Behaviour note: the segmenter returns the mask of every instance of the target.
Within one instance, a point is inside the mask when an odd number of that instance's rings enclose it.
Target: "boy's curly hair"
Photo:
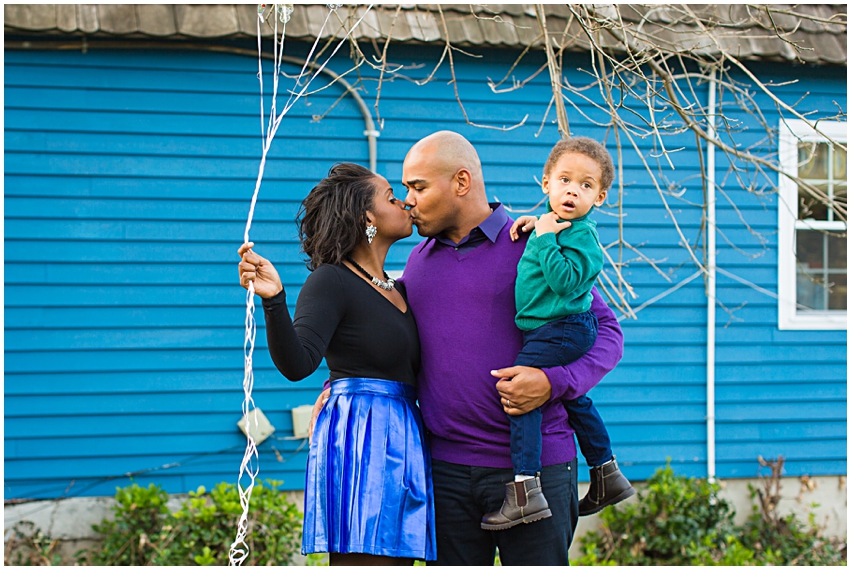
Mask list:
[[[605,191],[609,190],[614,178],[614,169],[612,157],[603,144],[588,137],[573,137],[558,142],[552,149],[544,167],[544,175],[548,176],[559,160],[566,153],[577,153],[585,155],[594,160],[598,163],[602,171],[601,190]]]

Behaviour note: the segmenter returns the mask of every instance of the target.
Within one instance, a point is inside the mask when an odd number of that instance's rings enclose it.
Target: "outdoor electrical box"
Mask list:
[[[259,408],[254,408],[245,415],[237,424],[240,429],[244,434],[248,435],[247,430],[250,431],[252,437],[256,445],[259,445],[269,437],[276,430]]]
[[[313,405],[302,405],[292,409],[293,433],[293,439],[304,439],[308,438],[309,425],[311,418],[313,409]]]

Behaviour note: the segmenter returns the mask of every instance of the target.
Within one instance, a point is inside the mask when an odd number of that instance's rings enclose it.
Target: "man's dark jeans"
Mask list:
[[[524,345],[513,365],[540,368],[564,366],[581,358],[596,342],[598,323],[596,316],[591,310],[551,322],[531,331],[524,331]],[[587,395],[566,403],[569,423],[575,432],[583,455],[590,466],[600,465],[612,459],[611,443],[603,420]],[[534,476],[540,469],[542,438],[541,432],[542,414],[539,408],[519,416],[509,416],[511,428],[511,456],[515,474]]]
[[[544,467],[541,473],[542,486],[553,516],[530,524],[520,524],[508,530],[498,531],[483,530],[480,525],[483,515],[497,510],[502,506],[506,484],[514,479],[513,470],[467,466],[436,460],[432,461],[436,516],[437,544],[437,560],[429,565],[466,565],[489,566],[494,562],[495,551],[498,547],[502,565],[569,565],[568,552],[578,520],[577,459],[567,463]]]

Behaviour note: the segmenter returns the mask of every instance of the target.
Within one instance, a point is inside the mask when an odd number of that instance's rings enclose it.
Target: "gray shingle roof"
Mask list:
[[[684,19],[686,7],[698,14],[710,25],[714,35],[723,46],[736,56],[747,59],[782,60],[801,60],[814,63],[847,65],[847,11],[845,5],[744,5],[738,4],[664,5],[620,5],[620,12],[625,24],[681,50],[695,49],[706,54],[718,50],[704,32]],[[197,38],[256,37],[256,4],[230,5],[73,5],[5,4],[4,9],[6,34],[36,33],[159,38]],[[378,5],[370,11],[356,32],[358,39],[384,38],[393,25],[394,41],[427,43],[445,41],[443,18],[452,44],[460,47],[479,46],[522,48],[538,39],[539,29],[533,5],[513,4],[471,5],[441,5],[443,20],[437,5],[415,5],[402,5],[397,18],[397,5]],[[547,4],[548,31],[562,40],[562,33],[571,50],[588,50],[588,38],[571,14],[568,5]],[[296,5],[287,29],[288,37],[308,39],[316,37],[328,12],[326,5]],[[340,7],[322,36],[338,35],[366,10],[365,5]],[[605,45],[614,46],[614,39],[603,33],[599,40]],[[602,13],[613,12],[610,5],[592,5]],[[263,25],[261,34],[271,36],[271,28]]]

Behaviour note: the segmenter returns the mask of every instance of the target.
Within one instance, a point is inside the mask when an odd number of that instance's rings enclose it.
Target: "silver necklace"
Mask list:
[[[372,275],[357,263],[353,260],[351,256],[346,256],[346,259],[375,285],[387,291],[393,290],[395,286],[395,280],[389,277],[386,272],[384,272],[385,282]]]

